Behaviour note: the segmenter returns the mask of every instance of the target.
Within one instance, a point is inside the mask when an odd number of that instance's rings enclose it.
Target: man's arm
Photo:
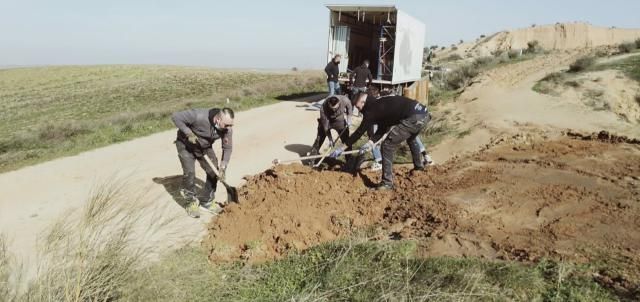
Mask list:
[[[196,119],[196,115],[195,110],[191,109],[193,110],[188,110],[179,112],[175,112],[172,116],[172,121],[181,132],[187,136],[190,136],[194,134],[190,127]]]
[[[372,81],[373,79],[371,71],[367,68],[367,69],[369,84],[370,86],[372,83]]]
[[[325,106],[327,103],[326,99],[324,104],[323,102],[323,106],[320,109],[320,123],[322,127],[326,134],[329,130],[329,120],[326,115],[325,110]]]
[[[351,101],[347,98],[345,97],[343,100],[343,102],[345,105],[347,117],[347,120],[350,121],[353,114],[353,107]]]
[[[346,142],[343,142],[348,146],[352,146],[361,138],[363,134],[369,130],[373,125],[371,121],[365,117],[365,118],[357,129],[349,138]]]
[[[328,79],[331,80],[333,79],[333,75],[330,66],[331,68],[331,64],[329,63],[328,63],[325,68],[326,69],[324,69]]]
[[[231,157],[232,152],[233,140],[233,129],[229,128],[226,133],[222,136],[222,156],[221,169],[225,169],[227,167]]]

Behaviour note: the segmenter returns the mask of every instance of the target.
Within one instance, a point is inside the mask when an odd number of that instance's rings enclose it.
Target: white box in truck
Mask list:
[[[391,5],[386,6],[350,5],[328,5],[330,16],[327,61],[331,60],[337,53],[342,56],[340,68],[342,82],[347,81],[349,72],[361,64],[365,59],[370,61],[370,68],[374,78],[374,83],[386,86],[402,84],[409,84],[421,78],[425,32],[425,25],[415,18]]]

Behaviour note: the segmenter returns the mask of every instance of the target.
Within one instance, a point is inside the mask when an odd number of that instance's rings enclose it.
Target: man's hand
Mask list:
[[[192,144],[196,144],[198,143],[198,139],[197,135],[193,134],[195,133],[190,133],[187,137],[188,141]]]
[[[221,166],[218,172],[219,172],[218,178],[219,177],[221,181],[226,181],[226,166],[222,165],[224,166]]]
[[[331,158],[336,158],[340,156],[344,151],[344,146],[339,146],[341,147],[337,147],[329,156]]]
[[[374,145],[374,144],[370,139],[367,143],[362,146],[359,150],[359,154],[361,155],[371,151],[373,149]]]

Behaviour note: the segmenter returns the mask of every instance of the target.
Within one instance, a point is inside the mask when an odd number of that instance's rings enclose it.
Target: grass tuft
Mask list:
[[[594,65],[596,61],[595,57],[590,56],[586,56],[578,59],[573,63],[570,65],[569,72],[575,73],[584,71]]]

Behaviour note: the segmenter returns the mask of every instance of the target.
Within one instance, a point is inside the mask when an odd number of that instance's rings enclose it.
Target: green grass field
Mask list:
[[[321,72],[264,73],[259,72],[223,71],[205,68],[158,66],[107,65],[103,66],[77,66],[26,68],[0,70],[0,173],[59,157],[69,155],[173,128],[169,118],[172,112],[189,108],[206,108],[216,106],[226,106],[239,110],[275,103],[279,97],[315,91],[324,91],[324,78]],[[230,103],[226,105],[226,98],[230,98]]]

